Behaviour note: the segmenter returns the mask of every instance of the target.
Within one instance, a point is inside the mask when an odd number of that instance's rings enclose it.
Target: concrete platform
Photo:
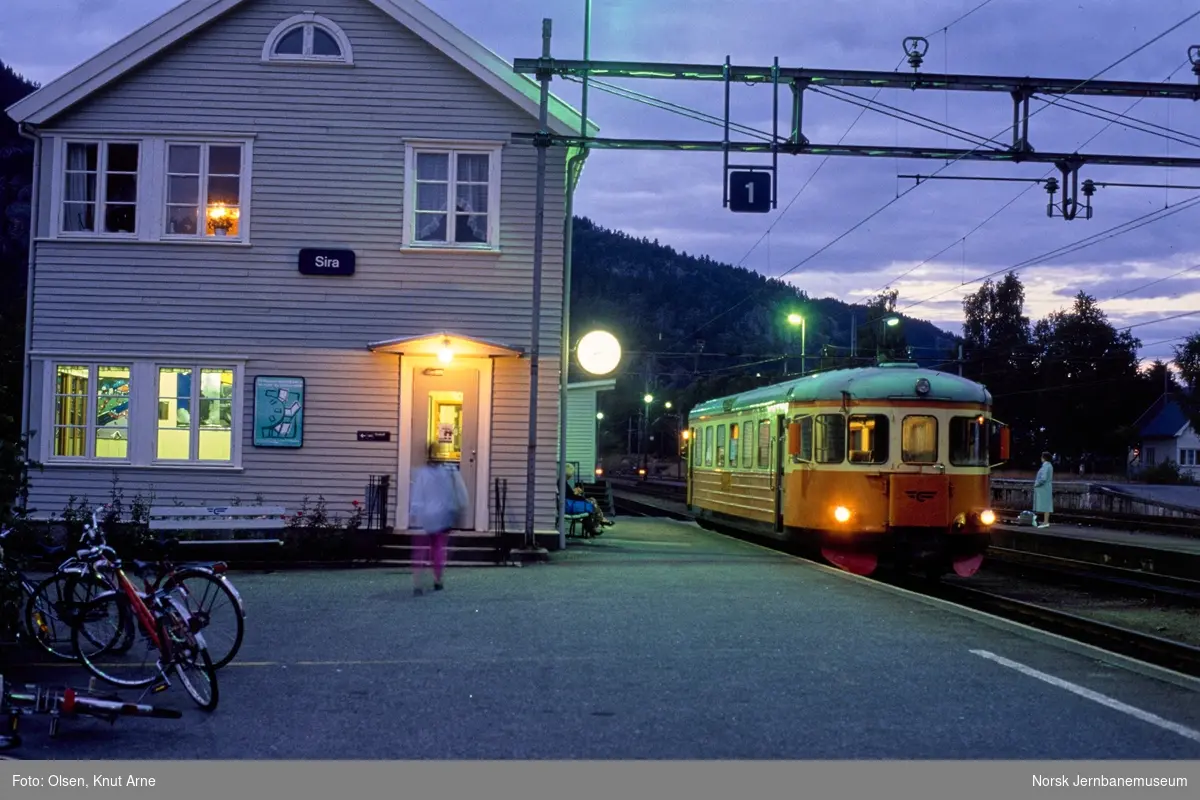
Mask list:
[[[196,711],[178,687],[154,698],[185,710],[183,720],[121,719],[115,726],[70,719],[57,741],[28,724],[24,758],[111,759],[151,752],[160,759],[1138,759],[1200,759],[1200,683],[988,617],[702,530],[692,523],[625,517],[598,539],[575,543],[543,565],[514,570],[456,569],[447,574],[446,591],[413,598],[407,571],[387,568],[233,575],[249,611],[245,646],[237,661],[220,672],[221,705],[212,715]],[[83,681],[76,665],[39,662],[20,671],[46,680]]]
[[[1048,530],[999,522],[993,529],[992,543],[996,546],[1018,551],[1058,557],[1191,580],[1200,580],[1200,538],[1055,523]],[[614,494],[623,502],[641,507],[645,513],[657,513],[675,519],[687,519],[689,515],[684,504],[665,499],[618,492]]]

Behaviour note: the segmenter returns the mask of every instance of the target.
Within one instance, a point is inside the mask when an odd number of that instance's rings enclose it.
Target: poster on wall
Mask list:
[[[303,434],[303,413],[305,394],[305,379],[296,377],[260,377],[255,378],[254,388],[253,445],[259,447],[273,447],[298,448],[302,446]]]

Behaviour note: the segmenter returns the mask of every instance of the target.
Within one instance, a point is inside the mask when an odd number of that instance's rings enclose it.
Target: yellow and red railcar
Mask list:
[[[709,529],[728,529],[817,546],[826,560],[850,572],[869,576],[883,562],[937,576],[953,571],[965,577],[974,574],[982,563],[996,514],[990,509],[990,470],[1008,458],[1009,428],[991,418],[991,395],[984,385],[952,374],[920,368],[909,362],[824,372],[701,403],[689,413],[687,502],[698,523]]]

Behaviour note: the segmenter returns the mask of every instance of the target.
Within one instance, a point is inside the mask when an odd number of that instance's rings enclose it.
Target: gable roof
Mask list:
[[[216,19],[242,5],[248,0],[187,0],[88,60],[9,107],[6,112],[17,123],[41,124],[63,112]],[[418,0],[364,0],[379,9],[534,117],[539,116],[540,84],[528,76],[515,73],[510,63],[442,18]],[[579,134],[580,113],[559,98],[550,95],[548,126],[555,134],[568,135]],[[598,128],[589,120],[588,135],[594,135]]]
[[[1146,438],[1173,438],[1178,436],[1189,423],[1185,411],[1175,397],[1164,393],[1142,414],[1134,424],[1140,436]]]

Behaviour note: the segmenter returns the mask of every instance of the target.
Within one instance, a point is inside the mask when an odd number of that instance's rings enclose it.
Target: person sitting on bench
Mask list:
[[[601,534],[601,527],[614,525],[613,521],[607,519],[595,503],[586,500],[584,491],[575,479],[573,464],[567,464],[565,469],[568,492],[565,507],[565,514],[570,515],[587,514],[588,518],[582,521],[585,532],[593,536]]]

